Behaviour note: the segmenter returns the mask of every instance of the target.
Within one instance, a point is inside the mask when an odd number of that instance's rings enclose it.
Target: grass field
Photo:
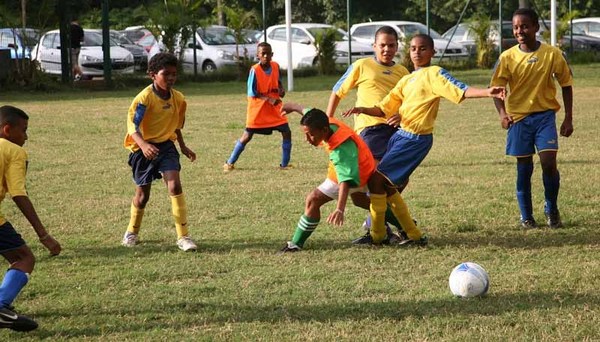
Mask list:
[[[31,340],[221,340],[482,341],[600,341],[600,239],[599,228],[600,138],[600,64],[575,67],[574,136],[560,139],[559,167],[562,181],[560,205],[566,229],[520,231],[514,190],[515,172],[514,160],[504,156],[505,136],[490,99],[468,100],[458,106],[442,100],[432,152],[414,174],[404,195],[413,215],[431,239],[428,248],[353,248],[349,241],[360,234],[365,211],[348,205],[346,224],[339,229],[322,222],[301,253],[280,256],[275,253],[291,237],[304,204],[304,196],[325,178],[326,153],[303,142],[297,116],[290,118],[294,139],[292,170],[278,171],[281,136],[256,136],[241,157],[234,172],[225,175],[221,168],[245,125],[245,83],[184,84],[179,87],[188,97],[188,115],[183,137],[200,158],[194,163],[183,160],[182,181],[188,204],[190,228],[201,250],[187,255],[176,248],[169,200],[164,185],[156,182],[142,227],[143,244],[129,250],[119,245],[129,218],[129,207],[134,188],[127,163],[127,151],[122,148],[127,107],[140,89],[50,94],[0,94],[0,104],[18,105],[30,114],[28,190],[40,217],[65,248],[59,257],[50,258],[10,199],[3,200],[2,211],[28,241],[38,259],[32,279],[15,303],[18,311],[37,319],[41,328],[26,335],[0,330],[0,341]],[[466,300],[453,298],[447,286],[451,268],[463,261],[474,261],[486,268],[491,278],[491,290],[485,298]],[[336,78],[301,78],[285,99],[324,108]],[[541,169],[536,160],[533,182],[535,217],[543,223]],[[457,77],[475,85],[485,86],[489,71],[456,72]],[[352,96],[342,102],[340,109],[352,106]],[[324,217],[336,207],[325,206]]]

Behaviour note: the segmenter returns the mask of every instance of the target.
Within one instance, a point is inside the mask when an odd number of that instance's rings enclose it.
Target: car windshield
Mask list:
[[[398,27],[404,34],[404,36],[413,36],[417,34],[428,34],[427,26],[420,24],[399,24]],[[438,33],[432,29],[430,29],[429,35],[434,39],[440,39],[442,38],[439,33]]]
[[[84,39],[82,45],[83,46],[102,46],[102,40],[103,42],[102,36],[100,33],[96,32],[85,31],[84,34]],[[110,42],[110,46],[117,46],[118,44],[111,36]]]
[[[314,38],[315,37],[324,33],[328,30],[333,29],[335,30],[335,40],[337,41],[341,41],[348,40],[347,35],[342,31],[334,29],[336,28],[330,27],[314,27],[312,28],[307,28],[307,29],[311,34]]]
[[[127,44],[132,45],[135,43],[132,41],[124,34],[116,32],[111,32],[110,34],[111,40],[114,40],[120,44]]]
[[[205,29],[200,28],[196,31],[205,44],[212,45],[229,45],[236,44],[236,40],[231,30],[227,28],[220,28],[210,27]]]

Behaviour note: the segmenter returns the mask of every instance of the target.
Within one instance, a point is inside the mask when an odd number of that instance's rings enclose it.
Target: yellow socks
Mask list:
[[[189,233],[187,225],[187,208],[184,196],[182,192],[180,195],[170,196],[171,200],[173,217],[174,217],[177,234],[178,239],[184,236],[188,236]]]
[[[144,213],[144,209],[141,209],[137,208],[132,202],[130,213],[131,211],[130,217],[130,221],[128,226],[127,231],[131,233],[138,234],[140,229],[141,224]]]
[[[388,197],[387,196],[387,201],[390,205],[391,210],[398,220],[409,238],[410,239],[415,241],[420,239],[423,235],[421,231],[416,227],[416,225],[411,217],[407,206],[398,192],[396,193]],[[370,201],[373,201],[372,196]]]
[[[372,219],[370,234],[374,243],[381,243],[385,238],[387,233],[385,226],[385,213],[387,208],[386,195],[384,194],[376,194],[370,193],[370,200],[371,202],[370,207],[370,211]]]

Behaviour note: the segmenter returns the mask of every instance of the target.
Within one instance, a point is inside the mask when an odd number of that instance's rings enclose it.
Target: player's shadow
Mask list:
[[[529,311],[558,309],[567,310],[571,307],[597,307],[600,303],[600,297],[596,295],[581,295],[568,292],[532,292],[512,294],[492,294],[483,298],[461,299],[450,297],[439,299],[420,301],[416,300],[377,302],[364,302],[350,299],[341,303],[312,305],[308,304],[276,305],[261,305],[256,303],[238,304],[226,304],[203,301],[202,297],[191,296],[178,304],[147,310],[135,305],[104,306],[100,309],[87,312],[86,316],[88,324],[58,331],[40,329],[31,333],[31,337],[46,338],[59,335],[63,338],[79,338],[121,333],[143,333],[156,330],[183,331],[193,326],[217,325],[241,323],[251,323],[288,324],[292,322],[310,323],[319,322],[330,324],[337,321],[344,322],[370,319],[374,321],[381,319],[396,321],[410,320],[415,321],[430,318],[451,319],[460,316],[500,316],[507,313],[516,314]],[[57,317],[64,319],[82,314],[71,310],[50,310],[36,313],[36,318],[44,318],[53,319]],[[106,317],[119,317],[124,324],[97,325],[96,322],[104,321]],[[151,319],[135,319],[139,317],[151,317]]]

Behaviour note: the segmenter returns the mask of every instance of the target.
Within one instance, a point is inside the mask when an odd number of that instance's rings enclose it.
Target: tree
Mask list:
[[[222,10],[226,17],[227,27],[232,30],[232,34],[234,35],[236,44],[235,43],[236,57],[239,73],[239,78],[241,79],[245,78],[250,67],[250,57],[246,49],[244,49],[244,53],[240,55],[240,44],[245,43],[244,29],[252,29],[258,26],[259,20],[256,11],[252,10],[248,11],[240,7],[236,6],[235,7],[223,6]]]

